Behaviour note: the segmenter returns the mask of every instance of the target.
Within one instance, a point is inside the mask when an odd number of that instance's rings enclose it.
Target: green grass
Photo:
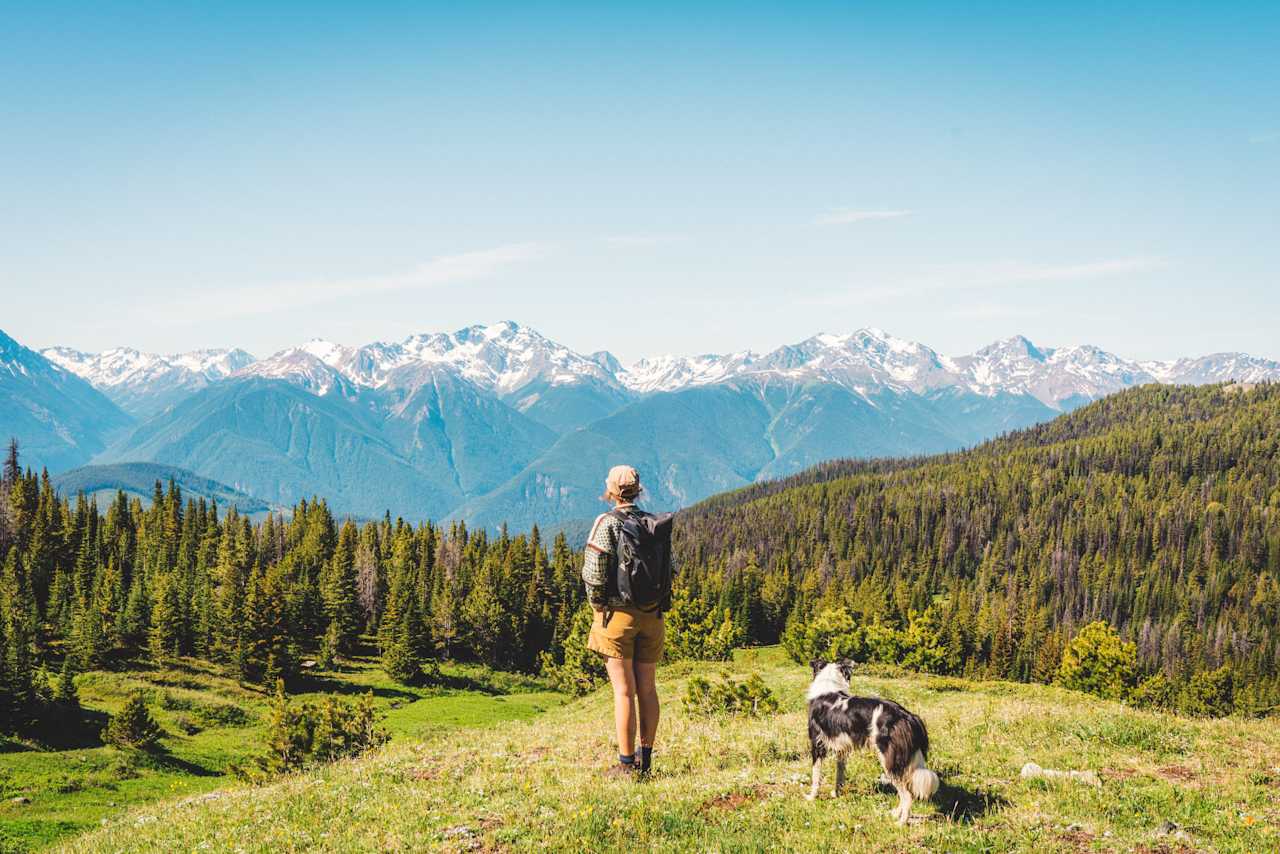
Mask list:
[[[228,767],[260,750],[262,721],[270,698],[263,692],[240,686],[203,662],[185,659],[162,669],[82,674],[76,681],[88,719],[80,731],[61,734],[63,749],[41,749],[19,742],[0,743],[0,852],[39,849],[95,827],[130,808],[164,799],[190,798],[235,784]],[[300,696],[333,692],[354,695],[372,689],[377,704],[387,711],[386,726],[395,740],[419,738],[446,730],[529,718],[566,701],[534,679],[462,665],[444,667],[441,686],[409,689],[395,684],[370,660],[358,660],[340,672],[320,674],[307,680]],[[130,689],[147,690],[152,712],[165,731],[163,755],[133,755],[101,744],[96,736],[109,714],[119,709]]]
[[[682,851],[1032,851],[1257,852],[1280,848],[1280,730],[1273,721],[1199,721],[1140,711],[1048,687],[894,675],[855,675],[855,690],[898,699],[927,718],[933,745],[930,764],[943,776],[944,788],[903,828],[888,816],[896,798],[877,785],[878,767],[869,753],[851,762],[849,791],[834,800],[829,773],[821,800],[805,802],[808,771],[803,693],[809,674],[771,649],[744,653],[730,666],[680,663],[658,671],[665,704],[654,779],[642,785],[603,781],[600,774],[612,757],[609,696],[603,691],[522,721],[519,715],[483,735],[432,725],[373,754],[255,788],[234,787],[198,804],[174,801],[137,808],[64,846],[79,851],[635,850]],[[758,671],[780,696],[781,713],[753,721],[687,716],[678,702],[689,676],[722,670],[742,675]],[[1095,770],[1103,787],[1020,779],[1018,771],[1027,760],[1050,768]],[[1176,833],[1158,833],[1166,820],[1179,826]]]

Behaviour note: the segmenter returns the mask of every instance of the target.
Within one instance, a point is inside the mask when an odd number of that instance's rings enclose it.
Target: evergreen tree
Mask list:
[[[1057,677],[1057,682],[1065,687],[1112,699],[1125,698],[1134,686],[1137,672],[1136,649],[1134,643],[1122,641],[1115,629],[1103,621],[1096,621],[1082,628],[1064,650]]]
[[[184,624],[177,580],[172,573],[164,573],[157,578],[154,587],[154,602],[152,607],[149,634],[149,647],[152,658],[158,661],[179,655]]]
[[[122,749],[137,750],[151,750],[157,747],[162,731],[151,715],[147,706],[145,692],[138,690],[129,695],[120,711],[110,717],[107,727],[102,732],[103,741]]]

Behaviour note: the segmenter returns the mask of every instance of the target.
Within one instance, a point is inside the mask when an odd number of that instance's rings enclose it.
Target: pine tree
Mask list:
[[[72,656],[65,656],[51,699],[56,708],[60,721],[64,725],[72,725],[80,721],[81,709],[78,691],[74,681],[74,673]]]
[[[179,655],[183,628],[182,610],[177,581],[173,573],[164,573],[157,578],[154,587],[154,602],[152,608],[149,635],[149,647],[152,658],[157,661]]]
[[[19,457],[19,443],[16,437],[11,437],[8,444],[3,469],[3,477],[2,484],[6,492],[12,489],[22,475]]]
[[[358,595],[354,560],[358,534],[354,523],[347,521],[341,530],[335,551],[323,579],[322,595],[329,626],[326,639],[332,635],[334,654],[347,654],[354,650],[362,623]]]
[[[283,679],[275,682],[275,692],[268,716],[266,734],[266,752],[256,760],[259,769],[270,774],[284,773],[302,768],[311,750],[312,735],[305,715],[293,706],[286,694]]]
[[[118,713],[110,717],[107,727],[102,732],[103,741],[122,749],[135,750],[151,750],[157,747],[162,731],[151,715],[147,706],[145,692],[139,690],[131,693]]]
[[[391,631],[389,639],[383,647],[380,660],[383,670],[393,679],[401,684],[410,685],[419,684],[423,677],[422,663],[410,632],[408,622],[402,619]]]

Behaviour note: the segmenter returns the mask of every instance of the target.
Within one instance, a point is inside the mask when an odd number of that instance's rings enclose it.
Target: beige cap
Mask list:
[[[618,465],[611,468],[606,479],[604,499],[609,500],[614,500],[618,499],[629,500],[636,498],[641,490],[639,476],[636,470],[628,465]]]

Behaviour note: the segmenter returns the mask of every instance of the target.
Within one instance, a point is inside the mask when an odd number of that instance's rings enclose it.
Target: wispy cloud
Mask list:
[[[325,280],[303,280],[248,287],[212,288],[189,297],[141,310],[143,315],[156,322],[204,321],[267,314],[335,301],[355,296],[422,289],[466,283],[493,277],[508,269],[544,256],[551,248],[545,244],[530,242],[503,245],[488,249],[435,257],[407,271],[386,275]]]
[[[1060,264],[1038,264],[1014,261],[1003,261],[980,264],[950,264],[923,268],[902,277],[896,281],[873,283],[817,297],[813,303],[825,305],[843,305],[887,301],[925,293],[979,289],[991,287],[1011,287],[1040,283],[1083,281],[1113,276],[1145,274],[1167,268],[1167,260],[1158,257],[1136,256],[1087,262]]]
[[[825,226],[849,224],[869,221],[895,219],[906,217],[912,215],[913,211],[909,210],[870,210],[836,209],[819,215],[812,220],[814,225]]]
[[[672,243],[680,240],[681,236],[670,234],[621,234],[605,237],[603,242],[608,246],[615,248],[641,248]]]
[[[1280,142],[1280,130],[1274,130],[1270,131],[1256,132],[1248,137],[1249,142],[1255,144],[1263,144]]]

